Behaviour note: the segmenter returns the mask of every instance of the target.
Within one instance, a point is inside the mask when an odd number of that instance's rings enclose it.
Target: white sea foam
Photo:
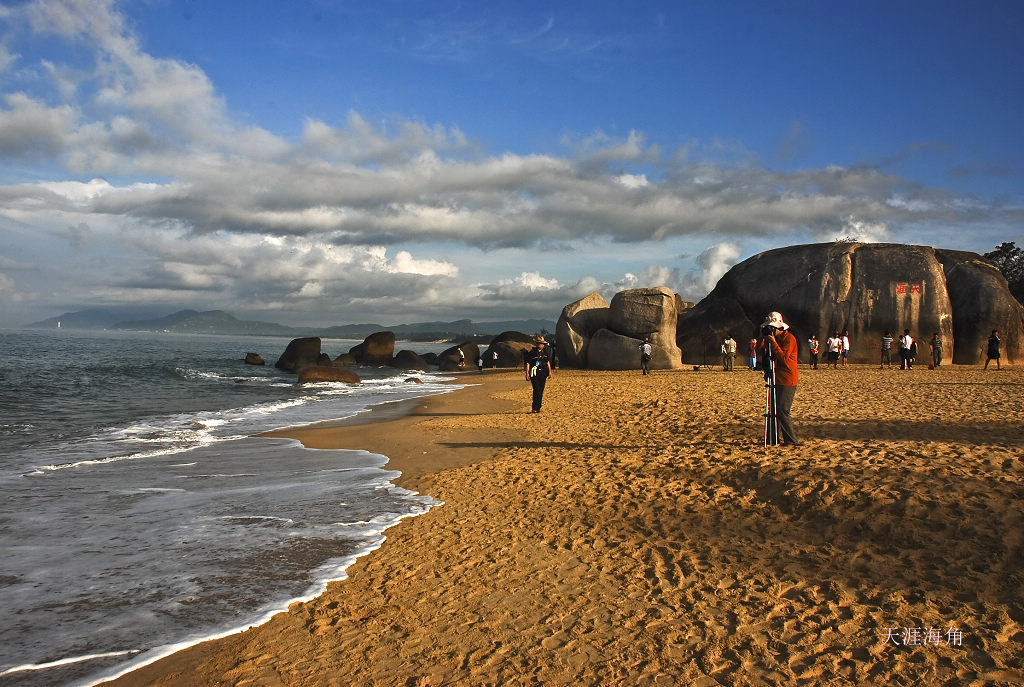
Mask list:
[[[412,512],[401,514],[391,514],[374,519],[377,529],[364,533],[366,540],[375,540],[354,554],[327,562],[316,571],[316,582],[309,587],[304,594],[282,601],[267,609],[252,620],[223,631],[213,633],[185,641],[158,647],[143,653],[135,659],[119,667],[116,671],[81,685],[81,687],[91,687],[120,677],[168,656],[201,643],[230,636],[264,624],[277,614],[288,609],[292,604],[307,602],[323,594],[330,582],[347,580],[347,569],[359,558],[375,551],[381,547],[386,539],[384,531],[405,519],[427,512],[430,508],[442,506],[443,502],[429,498],[430,502]],[[416,493],[404,489],[409,494]]]
[[[398,472],[383,470],[385,457],[356,451],[313,451],[293,440],[241,438],[275,429],[349,418],[372,405],[453,391],[443,377],[384,368],[360,370],[364,383],[313,388],[296,385],[293,377],[268,369],[242,372],[241,362],[225,360],[223,340],[133,334],[82,341],[62,333],[60,338],[40,334],[25,338],[25,351],[39,351],[38,337],[46,337],[46,350],[55,351],[49,375],[32,374],[35,396],[25,397],[24,384],[16,385],[18,413],[4,420],[27,434],[4,427],[3,486],[17,496],[0,505],[0,549],[13,553],[15,582],[0,590],[0,604],[28,622],[23,630],[0,624],[0,665],[9,670],[38,670],[21,678],[35,684],[74,684],[106,672],[123,672],[210,637],[233,634],[286,609],[291,602],[318,596],[329,581],[343,579],[350,561],[381,546],[387,526],[441,504],[389,484]],[[268,345],[262,340],[228,344],[235,350]],[[234,617],[216,604],[227,599]],[[111,631],[92,632],[99,620]],[[89,376],[87,388],[73,382]],[[50,418],[44,408],[62,408]],[[410,375],[425,383],[408,384]]]
[[[140,652],[136,650],[123,650],[125,651],[110,652],[73,657],[63,659],[56,661],[38,664],[28,664],[16,666],[7,669],[0,673],[0,677],[22,672],[42,670],[95,660],[135,654]]]

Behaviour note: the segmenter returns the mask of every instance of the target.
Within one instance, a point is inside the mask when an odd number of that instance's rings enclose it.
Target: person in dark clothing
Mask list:
[[[532,412],[537,413],[541,412],[544,390],[548,377],[553,375],[547,343],[542,337],[538,337],[533,348],[524,355],[524,370],[527,379],[533,387]]]
[[[932,355],[932,364],[934,368],[938,368],[941,364],[942,360],[942,341],[939,333],[935,332],[932,339],[929,342]]]
[[[983,369],[987,369],[989,364],[993,360],[995,360],[997,369],[1001,369],[1000,364],[1000,340],[997,330],[993,330],[988,340],[987,351],[987,358]]]

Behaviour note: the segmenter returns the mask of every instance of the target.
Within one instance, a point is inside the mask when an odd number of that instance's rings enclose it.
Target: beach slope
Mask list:
[[[287,432],[312,447],[366,448],[389,456],[404,485],[443,500],[444,505],[389,529],[384,547],[361,559],[322,595],[243,633],[192,647],[115,680],[118,685],[679,685],[1020,684],[1024,679],[1024,431],[1024,370],[983,371],[977,367],[903,371],[856,366],[848,370],[802,370],[793,416],[804,444],[795,448],[762,447],[763,382],[755,371],[612,372],[561,371],[550,381],[542,414],[529,414],[529,385],[513,372],[463,377],[481,384],[427,400],[406,417],[356,425]]]

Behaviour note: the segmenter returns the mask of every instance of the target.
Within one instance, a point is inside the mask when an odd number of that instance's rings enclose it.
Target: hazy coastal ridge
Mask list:
[[[293,327],[275,323],[239,319],[222,310],[200,312],[193,310],[183,310],[157,317],[151,310],[135,308],[105,309],[100,308],[70,312],[26,325],[30,329],[86,329],[164,332],[187,334],[241,335],[256,336],[314,336],[343,339],[362,339],[373,333],[385,330],[394,332],[396,337],[419,341],[443,340],[496,334],[510,330],[530,332],[554,329],[554,322],[540,319],[477,322],[467,319],[446,322],[438,321],[387,325],[368,323],[321,326]]]

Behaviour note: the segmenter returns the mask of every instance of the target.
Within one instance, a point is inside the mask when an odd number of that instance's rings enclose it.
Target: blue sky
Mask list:
[[[0,5],[0,326],[10,326],[86,307],[147,304],[163,310],[222,308],[240,317],[310,325],[371,321],[387,324],[438,319],[556,318],[562,306],[589,293],[665,284],[690,300],[701,299],[730,265],[768,248],[848,237],[986,252],[1005,240],[1024,244],[1024,2],[957,2],[439,2],[48,0]]]

